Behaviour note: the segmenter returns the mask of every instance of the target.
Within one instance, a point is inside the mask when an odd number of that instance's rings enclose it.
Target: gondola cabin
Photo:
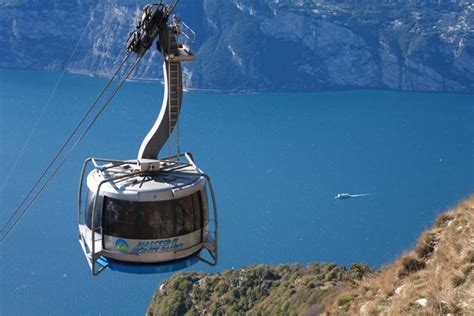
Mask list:
[[[212,186],[209,177],[196,167],[189,154],[183,154],[184,161],[168,159],[139,161],[116,161],[91,159],[86,161],[81,178],[80,191],[79,236],[81,244],[95,275],[106,266],[121,271],[143,273],[168,272],[202,260],[210,264],[215,264],[217,257],[216,209]],[[199,255],[205,248],[209,253],[209,260]],[[85,176],[86,169],[93,165],[92,170]],[[209,214],[211,208],[214,213]]]

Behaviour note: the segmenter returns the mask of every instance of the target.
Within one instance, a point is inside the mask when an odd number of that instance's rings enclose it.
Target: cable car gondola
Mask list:
[[[200,261],[213,265],[217,265],[217,207],[210,178],[198,167],[190,153],[180,153],[178,121],[183,92],[181,62],[195,59],[189,48],[178,41],[183,27],[176,17],[169,26],[168,19],[178,1],[173,1],[169,4],[152,4],[145,6],[136,23],[136,29],[130,34],[127,44],[127,54],[135,53],[141,58],[158,37],[157,47],[163,56],[164,94],[162,106],[157,120],[143,141],[136,160],[117,160],[90,158],[85,161],[80,178],[78,201],[79,241],[94,276],[107,268],[132,273],[153,273],[174,271]],[[157,159],[159,152],[166,142],[170,143],[173,129],[177,139],[177,155]]]

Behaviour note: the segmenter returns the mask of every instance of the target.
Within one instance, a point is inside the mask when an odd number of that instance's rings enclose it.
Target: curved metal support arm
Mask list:
[[[176,60],[174,56],[179,56],[179,45],[177,41],[177,36],[172,27],[168,27],[160,33],[159,49],[163,55],[164,61],[163,66],[164,88],[163,99],[160,112],[153,126],[144,139],[139,150],[138,159],[157,159],[159,153],[161,149],[168,140],[177,124],[181,107],[183,91],[181,64],[180,60]]]

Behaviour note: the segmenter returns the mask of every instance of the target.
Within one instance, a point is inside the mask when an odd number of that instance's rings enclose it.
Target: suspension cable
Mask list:
[[[168,15],[172,14],[170,13],[173,12],[175,8],[178,4],[180,0],[173,0],[173,1],[169,3]]]
[[[41,111],[27,137],[26,141],[24,142],[20,151],[16,156],[16,158],[5,179],[0,192],[3,192],[9,181],[16,167],[23,156],[26,149],[29,144],[45,113],[50,104],[55,93],[64,76],[64,75],[74,56],[78,48],[80,43],[86,32],[90,24],[91,19],[89,19],[74,47],[74,48],[69,58],[63,68],[62,71],[56,81],[45,102]]]
[[[43,170],[42,174],[39,176],[26,196],[22,201],[14,212],[21,208],[26,201],[36,188],[46,174],[51,168],[56,161],[69,143],[72,139],[88,116],[107,90],[110,85],[113,81],[127,59],[128,59],[129,55],[127,55],[102,90],[97,96],[86,112],[70,134],[66,140],[49,163],[47,167]],[[1,233],[12,219],[14,215],[14,213],[9,219],[6,224],[2,226]]]
[[[23,207],[35,190],[41,181],[71,140],[94,107],[110,85],[121,68],[128,59],[130,55],[128,54],[114,73],[112,77],[85,114],[56,155],[33,186],[26,197],[22,201],[9,218],[7,222],[3,225],[1,230],[2,236],[0,239],[0,243],[3,242],[18,223],[46,188],[50,182],[59,171],[66,161],[71,155],[75,149],[80,143],[84,137],[107,107],[113,98],[125,82],[133,72],[141,60],[143,56],[139,56],[129,69],[129,70],[116,86],[113,91],[79,137],[56,167],[36,193],[33,196],[29,203],[28,202],[24,208]]]

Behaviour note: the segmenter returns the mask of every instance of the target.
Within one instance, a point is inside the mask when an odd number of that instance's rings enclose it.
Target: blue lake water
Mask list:
[[[474,95],[390,92],[366,90],[299,94],[252,94],[244,95],[189,93],[185,95],[180,132],[182,149],[193,153],[198,163],[213,179],[220,209],[220,263],[214,270],[200,263],[188,269],[194,271],[217,271],[251,264],[323,261],[346,265],[363,261],[374,267],[388,263],[413,245],[418,235],[431,224],[436,215],[474,192]],[[162,89],[161,84],[128,82],[120,93],[46,191],[0,249],[0,315],[34,314],[89,314],[94,315],[143,314],[159,282],[171,275],[135,275],[106,271],[98,277],[92,277],[77,241],[76,210],[76,193],[81,163],[88,156],[121,159],[135,158],[142,139],[152,124],[161,104]],[[66,75],[11,177],[5,181],[59,74],[54,72],[14,71],[1,70],[0,75],[0,215],[2,224],[57,149],[104,83],[104,79],[73,75]],[[375,194],[371,196],[343,201],[334,200],[334,195],[342,192]]]

